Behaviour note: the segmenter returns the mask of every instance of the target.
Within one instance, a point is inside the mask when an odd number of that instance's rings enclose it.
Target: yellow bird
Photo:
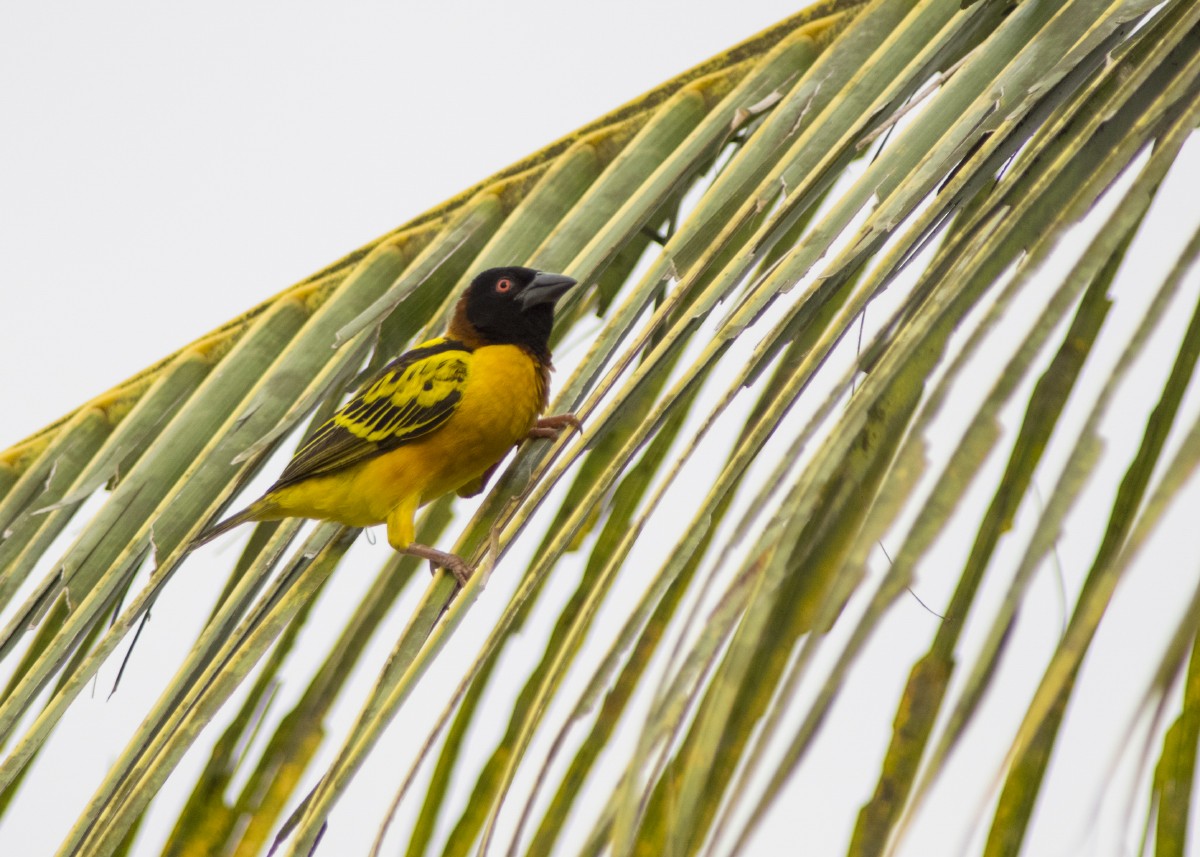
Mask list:
[[[202,531],[193,544],[200,545],[245,522],[301,517],[332,521],[358,528],[386,522],[390,546],[444,567],[464,585],[473,570],[460,556],[414,542],[417,508],[453,491],[464,497],[479,493],[508,449],[527,437],[555,437],[563,428],[580,426],[572,413],[538,418],[547,407],[551,361],[549,346],[555,302],[577,282],[568,276],[519,267],[489,268],[475,278],[460,300],[445,334],[415,347],[395,360],[320,427],[298,451],[273,486],[248,508]]]

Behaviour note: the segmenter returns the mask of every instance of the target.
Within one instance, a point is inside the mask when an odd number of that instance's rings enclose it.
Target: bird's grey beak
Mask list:
[[[516,298],[523,312],[542,304],[553,304],[571,288],[577,284],[577,280],[564,275],[553,273],[538,273],[531,283]]]

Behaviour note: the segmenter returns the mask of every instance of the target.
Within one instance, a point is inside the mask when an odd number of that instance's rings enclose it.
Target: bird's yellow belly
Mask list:
[[[312,478],[281,490],[272,498],[280,515],[321,518],[353,526],[368,526],[384,522],[392,511],[402,505],[420,506],[475,481],[526,435],[545,405],[545,388],[539,366],[524,350],[512,345],[483,346],[472,353],[469,373],[460,403],[447,421],[431,434],[329,476]]]

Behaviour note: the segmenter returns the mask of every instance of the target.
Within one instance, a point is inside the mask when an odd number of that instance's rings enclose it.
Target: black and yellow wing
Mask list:
[[[471,349],[460,341],[440,338],[426,342],[407,352],[385,367],[377,378],[368,384],[321,426],[297,452],[271,491],[341,469],[408,443],[437,429],[449,419],[461,400],[468,374]]]

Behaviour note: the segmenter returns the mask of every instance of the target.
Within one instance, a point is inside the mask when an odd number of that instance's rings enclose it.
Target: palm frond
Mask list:
[[[497,263],[567,271],[585,285],[559,307],[557,409],[581,416],[585,434],[521,448],[468,519],[447,499],[427,508],[418,529],[480,567],[462,592],[445,573],[425,585],[415,560],[389,556],[342,628],[318,620],[329,580],[367,557],[348,528],[299,521],[259,525],[219,591],[212,616],[62,842],[61,854],[115,854],[134,847],[146,812],[173,818],[166,854],[308,854],[320,842],[337,853],[374,847],[425,853],[735,854],[795,838],[797,794],[816,795],[817,852],[921,853],[931,818],[983,854],[1015,854],[1038,838],[1032,811],[1056,799],[1055,746],[1088,716],[1078,690],[1123,591],[1154,568],[1146,549],[1165,537],[1196,551],[1181,517],[1200,457],[1194,370],[1200,351],[1196,271],[1200,228],[1184,247],[1154,245],[1165,189],[1186,180],[1200,111],[1200,2],[831,0],[813,6],[535,153],[297,284],[0,454],[0,652],[11,677],[0,707],[4,809],[86,685],[141,625],[190,554],[193,536],[224,510],[278,449],[291,447],[386,359],[440,327],[472,274]],[[1134,692],[1144,750],[1123,782],[1161,853],[1182,853],[1195,774],[1199,578],[1187,567],[1184,599],[1161,620],[1170,631]],[[393,808],[376,829],[348,831],[337,819],[398,721],[421,740],[390,770]],[[1030,655],[1028,613],[1065,540],[1071,544],[1066,630]],[[195,747],[210,753],[181,809],[154,799]],[[320,662],[297,665],[297,642],[323,628]],[[867,704],[873,720],[858,737],[832,725]],[[51,548],[81,507],[92,514],[60,556]],[[962,758],[977,760],[960,796],[946,794]],[[368,665],[379,673],[364,697],[347,678]],[[1128,818],[1103,830],[1133,843],[1143,830]],[[914,587],[932,610],[908,618]],[[1136,726],[1110,743],[1118,758]],[[997,718],[999,695],[1018,702]]]

